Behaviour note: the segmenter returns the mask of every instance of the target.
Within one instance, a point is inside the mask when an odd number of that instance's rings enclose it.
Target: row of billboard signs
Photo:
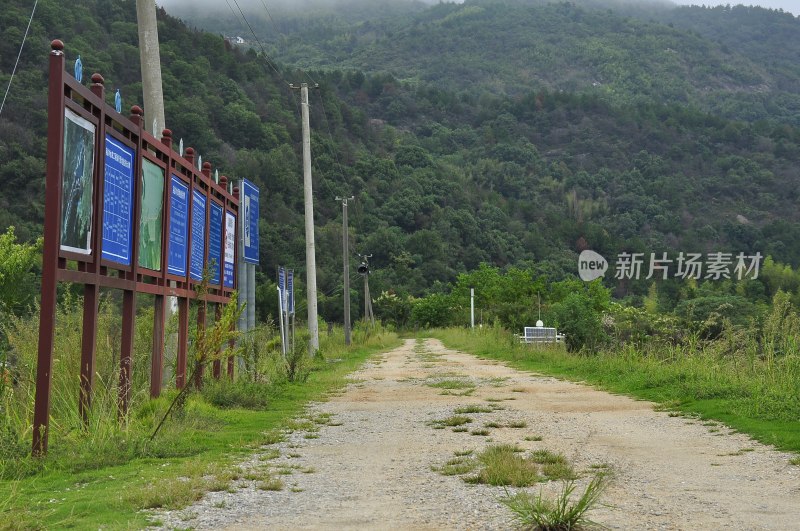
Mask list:
[[[166,264],[162,263],[165,172],[163,168],[143,157],[140,187],[141,212],[139,221],[138,266],[154,271],[161,271],[164,266],[170,275],[201,281],[205,264],[209,263],[211,284],[220,286],[220,273],[223,287],[233,288],[236,247],[236,213],[226,209],[199,189],[192,189],[179,175],[171,174],[168,184],[169,217],[168,221]],[[64,168],[62,194],[61,248],[66,251],[92,255],[92,210],[95,137],[95,125],[70,110],[65,109]],[[132,266],[133,247],[135,151],[109,134],[105,136],[101,254],[102,259],[126,267]],[[245,180],[242,187],[244,235],[243,258],[249,263],[258,263],[258,230],[259,196],[257,187]],[[205,262],[206,216],[208,216],[208,258]]]

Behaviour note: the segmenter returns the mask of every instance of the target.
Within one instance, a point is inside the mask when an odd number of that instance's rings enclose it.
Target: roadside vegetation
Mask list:
[[[800,331],[800,320],[787,295],[778,294],[762,322],[750,328],[737,328],[727,322],[716,339],[702,339],[694,335],[675,343],[661,341],[655,336],[643,341],[608,341],[601,347],[570,352],[562,346],[535,346],[520,344],[514,333],[498,326],[471,331],[466,329],[439,329],[431,332],[449,347],[472,353],[484,358],[506,361],[515,368],[587,382],[605,389],[653,401],[675,413],[719,421],[762,442],[783,450],[800,451],[800,432],[797,428],[797,420],[800,416],[800,344],[796,341]]]
[[[8,346],[0,386],[0,529],[77,527],[82,528],[142,528],[152,521],[142,509],[182,507],[202,497],[206,492],[234,488],[241,472],[236,466],[237,457],[282,439],[279,430],[311,400],[320,400],[344,384],[347,374],[358,367],[370,354],[398,344],[397,336],[377,330],[355,329],[352,348],[345,348],[341,329],[320,337],[320,352],[312,359],[304,347],[308,337],[298,329],[296,350],[283,359],[275,326],[266,322],[240,340],[240,349],[222,354],[241,354],[243,362],[235,380],[213,380],[209,365],[228,337],[215,329],[229,330],[228,320],[236,315],[231,305],[203,337],[193,332],[191,358],[207,366],[200,391],[189,385],[183,394],[174,389],[174,367],[167,371],[172,377],[159,399],[149,399],[149,375],[152,311],[145,303],[138,313],[130,412],[118,420],[119,319],[115,300],[109,296],[100,307],[95,393],[87,427],[78,414],[81,299],[67,292],[59,306],[56,335],[58,339],[53,375],[50,445],[48,456],[39,460],[31,457],[31,423],[35,383],[38,319],[8,316],[3,334]],[[284,483],[267,468],[254,479],[260,489],[280,489]]]

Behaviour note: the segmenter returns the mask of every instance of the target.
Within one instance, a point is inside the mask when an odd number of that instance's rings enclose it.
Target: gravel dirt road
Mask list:
[[[490,444],[512,442],[529,451],[543,449],[565,454],[580,476],[579,491],[598,470],[609,470],[611,479],[600,506],[589,515],[594,521],[613,529],[800,529],[800,467],[790,464],[791,455],[773,450],[719,424],[700,421],[654,410],[654,405],[548,377],[522,373],[501,364],[444,348],[440,342],[429,339],[422,341],[407,340],[403,346],[373,359],[352,376],[353,382],[327,402],[312,405],[284,442],[266,447],[240,466],[246,471],[268,467],[286,484],[281,491],[258,490],[254,481],[241,478],[233,492],[214,492],[187,509],[157,515],[167,528],[223,529],[507,529],[515,527],[510,511],[497,500],[504,494],[503,488],[467,484],[458,476],[445,476],[433,470],[462,450],[480,450]],[[457,407],[494,404],[494,411],[467,415],[472,419],[465,432],[433,428],[430,423],[451,416]],[[532,492],[556,493],[561,487],[558,481],[527,488]],[[489,435],[470,434],[487,423],[505,426],[515,422],[525,427],[486,428]]]

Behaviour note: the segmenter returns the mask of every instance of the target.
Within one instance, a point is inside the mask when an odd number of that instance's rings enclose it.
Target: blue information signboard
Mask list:
[[[287,302],[286,291],[286,272],[283,266],[280,266],[278,272],[278,285],[280,302],[280,311],[285,312],[287,308],[286,307]]]
[[[131,266],[133,209],[134,163],[134,150],[125,145],[109,135],[106,134],[103,209],[102,258],[124,266]]]
[[[226,210],[225,221],[225,242],[223,262],[223,287],[234,288],[234,274],[236,230],[236,215],[232,212]]]
[[[241,188],[240,219],[242,229],[243,243],[243,258],[246,263],[259,264],[259,231],[258,227],[259,215],[259,189],[248,180],[243,179]]]
[[[287,310],[289,314],[295,314],[294,303],[294,277],[293,270],[289,270],[287,273],[287,289],[288,293],[287,298],[287,302],[288,306]]]
[[[210,210],[208,264],[210,275],[209,283],[213,285],[220,285],[220,275],[222,259],[222,249],[223,215],[223,207],[215,202],[211,202]]]
[[[200,282],[203,278],[203,273],[205,262],[205,238],[206,212],[207,200],[205,194],[195,189],[192,194],[191,239],[190,266],[190,279]]]
[[[189,202],[189,187],[175,174],[171,175],[169,202],[170,206],[168,252],[168,273],[183,277],[187,275],[187,265],[188,251],[187,247]]]

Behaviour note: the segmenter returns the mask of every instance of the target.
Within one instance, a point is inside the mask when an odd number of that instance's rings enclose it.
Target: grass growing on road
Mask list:
[[[441,467],[434,467],[434,470],[444,475],[460,475],[466,483],[501,486],[525,487],[544,481],[564,479],[574,479],[576,475],[571,465],[563,455],[541,450],[526,456],[524,449],[512,444],[496,444],[488,446],[482,451],[476,454],[471,450],[458,452]]]
[[[572,494],[576,487],[573,481],[566,482],[556,500],[550,500],[544,497],[541,491],[536,495],[526,492],[521,492],[501,498],[500,501],[510,508],[523,529],[530,530],[545,530],[549,531],[585,529],[599,526],[587,518],[587,513],[597,504],[606,484],[604,476],[598,475],[591,481],[578,499],[573,501]]]
[[[662,404],[671,409],[722,422],[763,442],[784,450],[800,451],[800,432],[797,428],[797,420],[800,416],[800,356],[794,352],[775,360],[750,359],[741,354],[726,354],[706,345],[691,348],[654,347],[645,353],[629,348],[614,352],[602,352],[592,355],[565,352],[562,348],[536,348],[518,344],[511,333],[498,329],[474,331],[459,329],[434,330],[431,334],[443,341],[447,347],[469,352],[483,358],[508,362],[513,368],[587,382],[611,391],[623,393]]]

